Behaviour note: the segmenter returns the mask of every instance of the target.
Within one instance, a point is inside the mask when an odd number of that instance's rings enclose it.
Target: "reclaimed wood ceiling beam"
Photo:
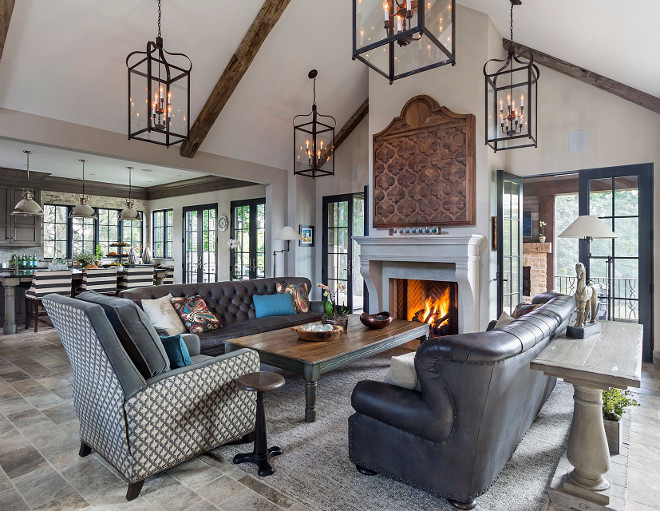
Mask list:
[[[333,152],[336,152],[338,148],[349,136],[353,131],[367,115],[369,111],[369,98],[367,98],[360,106],[344,125],[335,136],[333,143]],[[319,159],[321,163],[317,164],[320,168],[326,162],[329,157],[328,150],[324,151]]]
[[[650,110],[656,113],[660,113],[660,99],[654,96],[583,68],[539,51],[503,38],[503,46],[508,51],[511,47],[516,54],[532,53],[534,63],[539,64],[620,97],[626,100]]]
[[[14,8],[15,0],[0,0],[0,59],[1,61],[4,48],[8,30],[12,14]]]
[[[257,15],[236,51],[232,56],[191,129],[189,139],[183,142],[179,153],[184,157],[193,158],[226,104],[254,59],[264,41],[281,16],[291,0],[266,0]]]

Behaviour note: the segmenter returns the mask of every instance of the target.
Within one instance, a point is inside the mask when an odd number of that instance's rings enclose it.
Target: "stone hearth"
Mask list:
[[[369,311],[374,312],[385,310],[394,311],[394,295],[393,288],[395,279],[412,279],[456,282],[458,286],[458,333],[479,331],[480,257],[479,246],[485,236],[474,234],[458,236],[452,235],[377,236],[354,237],[361,249],[360,262],[360,270],[369,291]]]

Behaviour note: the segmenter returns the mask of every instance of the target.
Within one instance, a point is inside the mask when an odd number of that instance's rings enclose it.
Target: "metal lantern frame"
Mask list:
[[[417,18],[417,24],[414,28],[410,28],[399,33],[393,34],[394,12],[394,5],[400,6],[397,0],[383,0],[382,5],[388,4],[392,27],[389,22],[382,27],[390,35],[378,41],[359,48],[357,43],[358,31],[358,11],[357,4],[363,0],[352,0],[353,8],[353,60],[359,60],[378,73],[388,79],[390,84],[395,80],[403,78],[422,72],[449,64],[453,66],[456,64],[455,52],[456,40],[455,34],[456,30],[456,11],[455,0],[450,0],[452,33],[451,42],[451,50],[442,44],[425,23],[426,0],[406,0],[415,3],[410,16],[406,16],[407,19]],[[441,61],[399,74],[395,73],[395,61],[394,44],[398,43],[403,46],[404,42],[415,38],[416,34],[427,37],[447,58]],[[388,70],[385,72],[370,62],[363,54],[386,45],[388,46]],[[431,0],[432,3],[441,0]]]
[[[175,145],[189,139],[190,127],[190,74],[192,67],[192,63],[189,57],[183,53],[168,52],[164,48],[163,38],[161,36],[161,8],[159,0],[158,13],[158,35],[155,41],[147,41],[146,51],[135,51],[129,54],[126,59],[126,65],[128,69],[128,138],[169,146]],[[151,110],[151,102],[154,95],[153,85],[155,81],[164,88],[165,98],[169,98],[173,84],[183,81],[186,92],[185,133],[181,133],[171,130],[169,111],[165,108],[165,119],[164,128],[158,126],[152,117]],[[131,77],[143,77],[146,81],[146,98],[140,97],[137,101],[146,99],[147,127],[131,131],[132,108],[137,103],[133,100],[131,82]],[[188,60],[188,69],[168,62],[167,57],[182,57]],[[150,139],[145,135],[154,132],[164,135],[164,141]],[[165,72],[165,77],[158,74],[162,68]],[[136,55],[138,59],[134,64],[130,63]]]
[[[514,50],[513,35],[513,5],[521,5],[521,0],[511,0],[511,31],[508,55],[506,59],[492,59],[486,62],[483,69],[485,80],[485,142],[495,151],[532,147],[538,147],[537,136],[538,114],[538,82],[540,74],[539,68],[534,64],[532,54],[516,54]],[[498,109],[498,100],[503,98],[500,93],[507,91],[513,99],[513,89],[525,88],[527,96],[527,126],[526,133],[509,134],[501,132],[500,113]],[[500,67],[494,72],[489,74],[488,69],[494,62]],[[489,94],[492,94],[492,104],[489,104]],[[495,133],[494,137],[490,137],[490,133]]]
[[[294,175],[300,175],[313,178],[328,176],[334,176],[334,145],[336,122],[333,116],[325,115],[318,113],[316,102],[316,91],[315,84],[318,73],[315,69],[309,72],[308,77],[314,80],[314,96],[311,113],[296,115],[293,120],[294,134],[293,140],[294,170]],[[308,168],[304,168],[300,170],[296,170],[296,164],[298,149],[296,133],[303,133],[311,137],[311,155],[309,159],[310,163]],[[316,156],[319,149],[318,135],[325,133],[331,134],[331,144],[322,151],[320,158]],[[296,124],[298,119],[305,119],[302,123]],[[330,162],[330,168],[322,168]]]

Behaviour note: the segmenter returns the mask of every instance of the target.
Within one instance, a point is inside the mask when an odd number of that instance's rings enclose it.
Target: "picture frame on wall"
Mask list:
[[[314,247],[314,226],[310,225],[299,225],[299,233],[302,239],[299,242],[299,246],[304,247]]]

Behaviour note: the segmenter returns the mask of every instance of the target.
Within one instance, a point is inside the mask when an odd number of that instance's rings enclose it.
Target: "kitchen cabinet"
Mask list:
[[[17,215],[10,215],[14,207],[23,197],[23,188],[19,186],[0,185],[0,246],[5,247],[33,247],[41,245],[42,235],[42,217]],[[34,198],[37,203],[41,204],[41,194],[39,189],[32,189],[34,193]]]

